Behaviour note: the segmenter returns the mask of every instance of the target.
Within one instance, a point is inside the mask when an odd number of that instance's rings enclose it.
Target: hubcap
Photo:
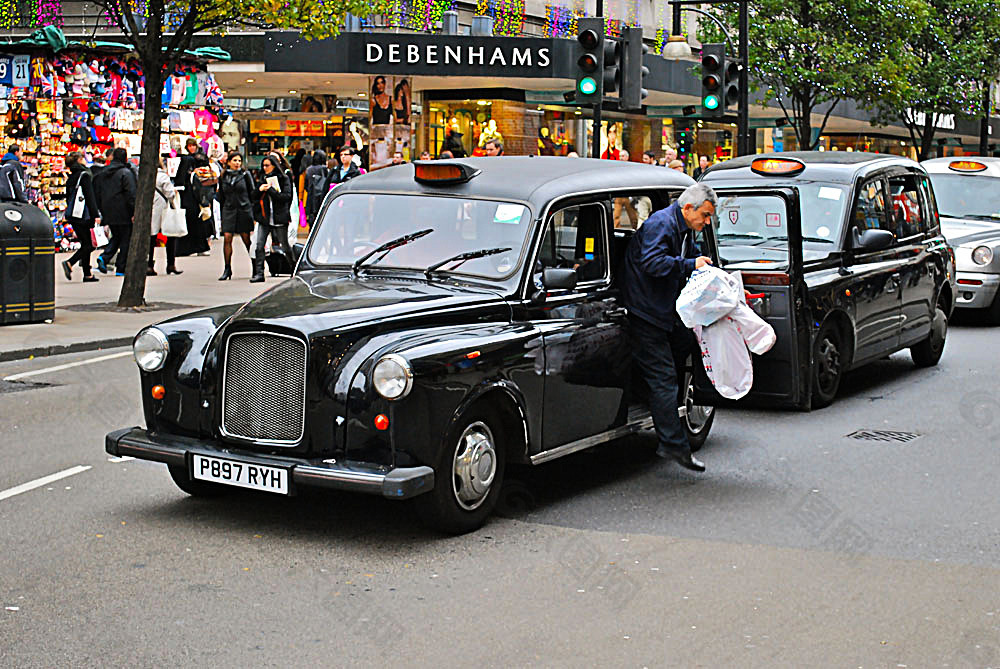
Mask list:
[[[818,378],[821,389],[825,392],[831,391],[840,373],[840,366],[839,351],[835,343],[828,338],[824,338],[821,343],[818,350]]]
[[[489,492],[497,470],[497,456],[492,432],[485,423],[478,421],[469,425],[462,434],[457,443],[453,465],[453,491],[458,504],[466,510],[473,510],[483,503]]]
[[[684,397],[684,404],[686,408],[686,414],[685,418],[688,429],[692,434],[698,434],[706,425],[714,412],[714,407],[708,406],[695,405],[693,400],[694,394],[694,384],[693,377],[689,376]]]

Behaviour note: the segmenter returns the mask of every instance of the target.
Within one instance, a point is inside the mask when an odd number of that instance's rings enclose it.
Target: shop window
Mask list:
[[[915,175],[902,175],[889,178],[889,187],[892,198],[893,224],[893,230],[899,240],[927,232],[927,222],[924,218],[917,179]]]
[[[576,268],[578,275],[578,282],[583,283],[604,279],[607,275],[608,263],[607,241],[605,237],[606,222],[604,206],[596,203],[569,207],[561,210],[550,216],[538,255],[537,271],[547,268]]]

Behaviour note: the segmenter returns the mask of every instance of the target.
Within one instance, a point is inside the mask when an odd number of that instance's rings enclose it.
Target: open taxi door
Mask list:
[[[765,406],[809,408],[811,385],[811,347],[803,271],[801,217],[798,190],[794,187],[757,187],[716,189],[719,205],[713,225],[713,235],[718,245],[720,267],[730,272],[740,271],[745,288],[754,296],[747,303],[774,328],[777,340],[772,349],[762,356],[752,355],[754,385],[745,400]],[[694,362],[694,399],[697,404],[715,406],[731,403],[717,394],[702,366]]]

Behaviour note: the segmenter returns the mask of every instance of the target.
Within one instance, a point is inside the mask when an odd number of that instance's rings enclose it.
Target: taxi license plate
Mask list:
[[[192,475],[194,479],[270,492],[288,495],[290,469],[237,461],[194,454],[192,458]]]

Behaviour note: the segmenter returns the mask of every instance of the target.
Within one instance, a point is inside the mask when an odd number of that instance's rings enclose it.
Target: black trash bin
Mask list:
[[[1,202],[0,207],[0,324],[19,324],[37,322],[53,319],[55,307],[54,288],[54,244],[53,227],[47,215],[34,205],[16,202]]]

